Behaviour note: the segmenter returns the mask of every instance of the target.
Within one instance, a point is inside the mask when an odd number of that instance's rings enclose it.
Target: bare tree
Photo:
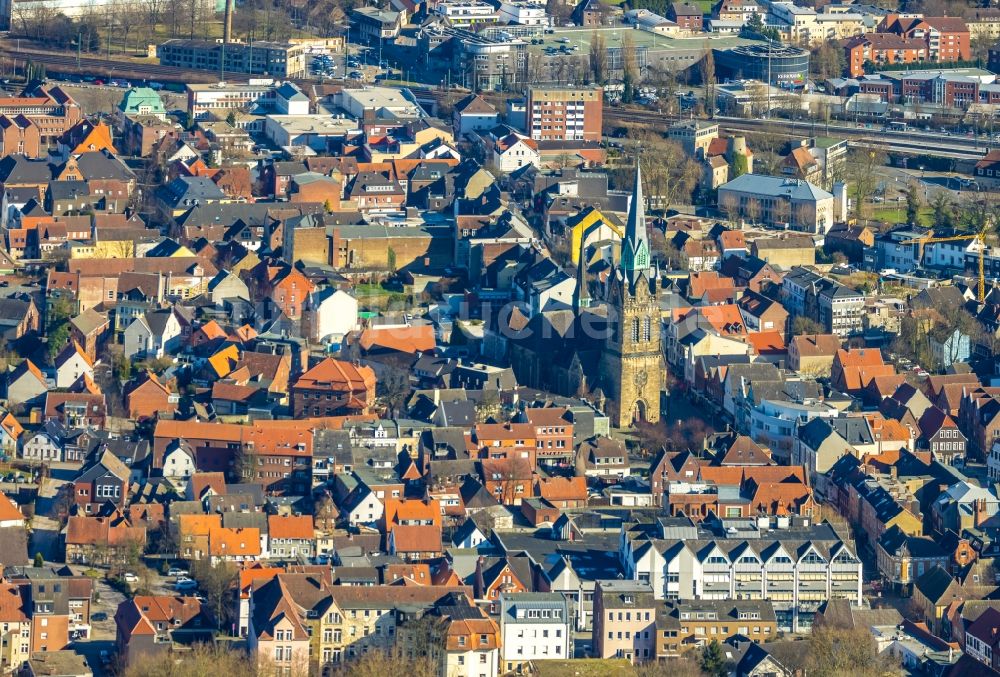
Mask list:
[[[809,641],[809,648],[805,655],[808,674],[814,677],[833,677],[843,675],[852,675],[856,677],[885,677],[903,674],[888,654],[879,654],[875,640],[867,629],[840,629],[822,625],[813,628]]]
[[[701,80],[705,90],[705,104],[706,112],[710,119],[714,117],[716,106],[716,79],[714,57],[711,47],[706,45],[701,63]]]
[[[856,214],[863,216],[867,213],[865,204],[874,194],[881,179],[881,169],[885,162],[886,156],[883,149],[875,145],[854,149],[849,156],[847,174],[852,184],[855,201],[854,207]]]
[[[602,33],[596,30],[592,33],[590,47],[590,70],[594,84],[602,85],[607,81],[608,61],[606,41]]]
[[[623,90],[622,99],[623,103],[631,103],[634,97],[635,88],[639,78],[636,47],[633,39],[627,31],[623,33],[621,40],[621,59],[623,72],[622,77]]]

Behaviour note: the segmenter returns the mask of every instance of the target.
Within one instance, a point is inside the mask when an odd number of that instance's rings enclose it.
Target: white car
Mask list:
[[[137,583],[139,580],[138,576],[130,572],[128,572],[123,575],[124,580],[129,583]]]
[[[172,567],[168,570],[167,575],[174,578],[180,578],[189,577],[189,571],[178,567]]]

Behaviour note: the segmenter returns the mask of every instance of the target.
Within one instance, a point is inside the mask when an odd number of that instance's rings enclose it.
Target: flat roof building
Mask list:
[[[161,64],[183,68],[234,73],[267,75],[284,78],[291,77],[301,77],[306,74],[305,45],[260,41],[249,43],[230,43],[224,46],[221,41],[180,39],[171,39],[158,46],[157,53]]]

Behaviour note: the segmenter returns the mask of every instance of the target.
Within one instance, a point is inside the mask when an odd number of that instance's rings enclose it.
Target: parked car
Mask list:
[[[198,584],[195,580],[185,577],[181,577],[176,580],[174,584],[174,588],[179,591],[184,590],[193,590],[198,588]]]
[[[123,576],[123,580],[129,583],[137,583],[139,580],[138,576],[131,572],[126,572]]]
[[[102,622],[108,620],[108,614],[104,612],[99,612],[91,614],[91,621]]]
[[[189,571],[182,568],[175,566],[173,566],[168,569],[167,575],[174,578],[189,578]]]

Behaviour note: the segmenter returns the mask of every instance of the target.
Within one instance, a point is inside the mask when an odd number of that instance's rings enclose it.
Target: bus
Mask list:
[[[898,132],[906,132],[908,128],[908,124],[906,122],[892,121],[887,124],[887,131]]]

